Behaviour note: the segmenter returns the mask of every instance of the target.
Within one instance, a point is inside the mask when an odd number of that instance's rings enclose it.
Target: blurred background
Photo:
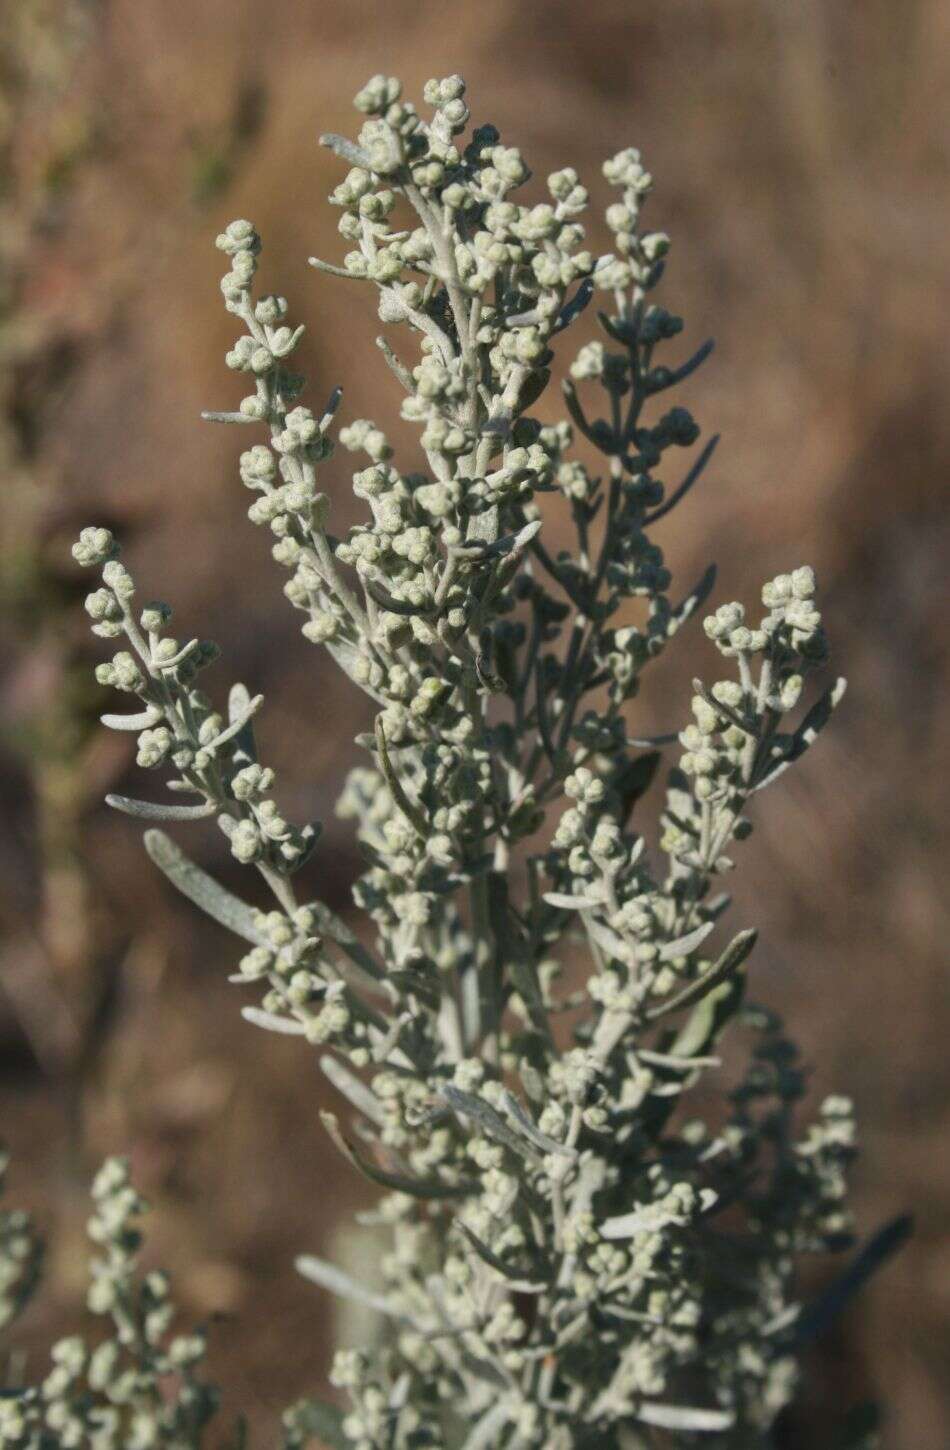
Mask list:
[[[308,322],[305,363],[317,401],[342,382],[345,416],[392,418],[397,398],[371,344],[378,327],[370,293],[313,273],[305,258],[342,251],[326,196],[341,168],[315,141],[321,129],[354,130],[351,95],[377,69],[400,75],[416,99],[427,76],[463,72],[476,121],[493,120],[539,174],[572,163],[596,195],[601,158],[636,143],[658,180],[649,219],[675,239],[662,300],[687,318],[687,346],[714,334],[718,351],[681,397],[722,444],[700,490],[657,531],[682,587],[717,560],[717,599],[753,599],[761,579],[808,560],[816,566],[837,665],[851,677],[847,702],[813,754],[763,799],[737,878],[736,922],[760,925],[757,995],[781,1007],[808,1063],[812,1092],[851,1092],[864,1130],[854,1189],[861,1232],[911,1208],[917,1233],[813,1357],[805,1401],[783,1430],[787,1446],[828,1445],[836,1414],[873,1393],[889,1406],[883,1443],[898,1450],[938,1450],[950,1443],[950,1072],[946,904],[947,745],[946,479],[950,456],[950,110],[950,9],[940,0],[663,0],[368,4],[360,0],[7,0],[0,8],[0,442],[2,565],[0,716],[0,1129],[15,1153],[12,1199],[32,1205],[51,1240],[48,1289],[24,1328],[31,1350],[78,1322],[88,1175],[104,1153],[126,1151],[154,1208],[150,1253],[174,1271],[181,1303],[196,1318],[221,1313],[211,1360],[228,1398],[265,1434],[284,1402],[321,1384],[333,1327],[326,1298],[293,1276],[293,1253],[326,1250],[363,1191],[318,1127],[327,1092],[307,1049],[244,1025],[226,979],[237,945],[177,900],[145,859],[136,825],[101,805],[107,789],[146,793],[127,738],[102,731],[80,579],[67,546],[88,521],[117,528],[144,594],[170,599],[179,623],[221,642],[218,688],[238,677],[269,697],[262,730],[287,806],[326,825],[310,876],[325,900],[344,911],[358,863],[350,836],[331,808],[366,709],[324,656],[301,639],[262,534],[245,522],[235,431],[201,424],[199,409],[235,406],[241,385],[222,363],[234,329],[220,302],[214,235],[233,216],[250,216],[265,237],[261,285],[289,295],[292,318]],[[630,714],[636,734],[668,728],[684,715],[691,672],[710,661],[699,633],[658,667]],[[227,881],[235,874],[213,825],[191,828],[186,848]],[[352,517],[344,458],[330,466],[338,529]]]

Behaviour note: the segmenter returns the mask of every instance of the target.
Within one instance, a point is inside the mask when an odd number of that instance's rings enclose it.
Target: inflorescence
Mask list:
[[[374,289],[380,321],[404,340],[377,344],[404,391],[401,414],[419,440],[408,472],[378,423],[362,417],[336,428],[340,391],[312,410],[291,360],[302,333],[284,297],[257,290],[262,241],[250,221],[233,221],[216,240],[228,260],[221,293],[240,330],[225,360],[247,389],[235,410],[205,416],[255,430],[239,464],[252,522],[268,530],[305,638],[324,649],[373,703],[376,722],[338,803],[368,858],[353,898],[373,927],[371,946],[299,882],[320,874],[319,827],[286,820],[253,733],[261,698],[237,683],[221,707],[198,684],[219,653],[210,641],[172,637],[166,603],[136,603],[136,587],[107,529],[84,529],[73,555],[103,579],[85,602],[95,633],[119,645],[97,678],[137,702],[104,723],[138,735],[138,764],[167,774],[172,803],[111,797],[111,804],[149,822],[146,849],[176,886],[245,942],[231,981],[259,995],[244,1017],[322,1048],[321,1067],[357,1115],[354,1129],[324,1113],[332,1140],[383,1191],[372,1220],[391,1236],[375,1288],[310,1255],[298,1261],[305,1277],[380,1311],[379,1342],[340,1351],[331,1377],[350,1402],[342,1416],[314,1403],[289,1414],[286,1435],[369,1450],[381,1447],[763,1446],[796,1385],[797,1258],[849,1241],[844,1174],[855,1144],[849,1102],[830,1097],[801,1137],[794,1123],[804,1075],[776,1017],[744,999],[753,930],[720,937],[733,850],[751,834],[750,803],[806,751],[844,691],[840,680],[791,721],[828,650],[808,566],[766,582],[758,617],[730,602],[703,619],[722,678],[695,682],[686,727],[650,741],[632,735],[628,710],[647,668],[711,595],[714,570],[678,596],[653,528],[690,492],[712,458],[713,438],[673,487],[668,473],[701,432],[687,408],[663,399],[709,355],[709,343],[682,362],[663,361],[684,323],[654,300],[670,241],[641,222],[653,181],[634,148],[604,163],[612,252],[596,256],[584,235],[589,192],[571,167],[555,172],[527,203],[528,165],[488,124],[473,130],[460,76],[427,83],[424,118],[391,77],[375,76],[355,99],[366,118],[356,140],[321,138],[350,167],[331,195],[347,250],[340,263],[311,259],[320,272]],[[96,1234],[108,1249],[95,1274],[92,1308],[116,1318],[116,1337],[90,1354],[78,1339],[57,1347],[49,1381],[5,1406],[0,1446],[42,1446],[42,1422],[69,1444],[109,1445],[197,1445],[210,1402],[190,1371],[201,1340],[165,1340],[167,1288],[153,1275],[132,1291],[127,1220],[140,1206],[120,1166],[107,1165],[97,1184]],[[215,818],[238,861],[256,869],[271,892],[269,910],[245,904],[192,864],[155,823]],[[689,1092],[721,1066],[720,1041],[730,1023],[751,1048],[750,1064],[707,1120],[689,1113]],[[567,357],[563,419],[538,401],[594,296],[600,329]],[[331,532],[340,446],[354,457],[353,490],[366,512],[343,537]],[[11,1222],[4,1293],[13,1298],[33,1259]],[[643,824],[641,804],[666,749],[668,773],[658,830]],[[140,1357],[129,1399],[122,1364],[131,1346]],[[542,537],[567,523],[573,542],[554,551]],[[175,1371],[179,1397],[156,1399],[158,1380]],[[114,1409],[81,1409],[87,1384]]]

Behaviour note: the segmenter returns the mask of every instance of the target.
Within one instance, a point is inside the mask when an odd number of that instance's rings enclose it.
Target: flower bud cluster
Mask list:
[[[109,1334],[92,1345],[80,1334],[61,1339],[51,1347],[51,1367],[38,1386],[0,1399],[0,1445],[6,1450],[68,1450],[173,1450],[198,1443],[217,1408],[217,1394],[198,1377],[206,1346],[203,1333],[171,1334],[174,1311],[168,1277],[158,1270],[142,1275],[137,1268],[141,1239],[138,1222],[147,1207],[132,1186],[125,1160],[109,1159],[100,1170],[93,1185],[94,1210],[88,1226],[95,1253],[90,1262],[89,1310],[109,1323]]]
[[[178,775],[172,786],[203,798],[209,814],[216,812],[236,858],[243,863],[262,863],[284,872],[296,869],[309,854],[315,839],[315,828],[290,826],[269,794],[275,774],[252,759],[242,727],[250,718],[255,702],[248,702],[242,717],[240,705],[227,722],[195,683],[198,673],[218,658],[218,647],[211,641],[194,639],[184,645],[164,631],[171,619],[171,608],[162,602],[149,602],[136,616],[131,604],[136,589],[131,575],[116,556],[118,549],[107,530],[85,529],[72,553],[79,563],[102,565],[103,586],[88,596],[85,605],[97,635],[125,635],[129,646],[95,669],[98,683],[138,697],[145,710],[141,715],[109,718],[115,729],[137,729],[137,763],[147,770],[169,765]],[[132,812],[161,818],[162,810],[131,802]]]

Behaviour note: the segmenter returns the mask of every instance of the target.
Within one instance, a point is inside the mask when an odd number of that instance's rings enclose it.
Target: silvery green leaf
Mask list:
[[[268,946],[270,941],[255,926],[256,911],[224,888],[185,855],[165,833],[158,830],[150,830],[145,833],[144,842],[148,855],[178,889],[203,911],[229,930],[253,944]]]
[[[114,730],[121,731],[138,732],[150,728],[159,722],[163,717],[162,711],[155,707],[150,707],[144,711],[133,714],[106,713],[100,716],[101,723]]]
[[[520,313],[507,314],[506,323],[509,328],[517,329],[537,325],[541,320],[541,315],[536,307]]]
[[[252,1006],[246,1006],[241,1009],[241,1017],[254,1026],[282,1035],[299,1036],[304,1034],[306,1029],[302,1023],[295,1019],[277,1015]]]
[[[156,821],[181,822],[203,819],[214,815],[217,808],[212,801],[193,806],[143,801],[111,793],[105,797],[106,803],[115,810],[140,819]]]
[[[312,255],[308,260],[308,265],[323,273],[347,280],[357,280],[357,273],[349,271],[345,268],[327,262]]]
[[[460,1450],[492,1450],[499,1442],[498,1436],[515,1411],[515,1405],[504,1398],[495,1400],[481,1416],[463,1443]]]
[[[611,1240],[619,1240],[628,1239],[647,1230],[654,1231],[658,1226],[657,1214],[650,1206],[637,1208],[626,1214],[615,1216],[604,1221],[599,1226],[599,1232],[602,1237]],[[664,1222],[673,1222],[672,1216],[667,1216]]]
[[[251,711],[252,699],[245,685],[237,681],[229,690],[228,705],[229,725],[243,718],[243,723],[237,734],[235,744],[235,753],[249,763],[257,761],[257,754],[252,717],[256,710]],[[257,696],[255,700],[262,700],[263,696]]]
[[[387,1297],[359,1283],[337,1267],[318,1257],[311,1255],[300,1255],[295,1260],[295,1269],[302,1277],[340,1297],[348,1299],[386,1315],[401,1317],[394,1309]]]
[[[356,1108],[377,1125],[381,1125],[386,1120],[379,1100],[372,1091],[337,1058],[325,1053],[320,1059],[320,1067],[328,1079]]]
[[[234,686],[229,695],[229,724],[203,748],[211,752],[240,734],[258,711],[265,697],[259,694],[253,697],[248,696],[244,686]],[[239,692],[248,697],[242,701]]]
[[[503,1092],[503,1101],[509,1114],[515,1121],[520,1131],[538,1148],[545,1153],[551,1153],[572,1158],[577,1158],[577,1150],[557,1141],[537,1128],[527,1111],[514,1095],[506,1089]]]
[[[735,1416],[731,1411],[694,1407],[665,1405],[658,1402],[642,1401],[633,1408],[633,1415],[643,1422],[657,1427],[676,1431],[717,1433],[728,1429],[734,1424]]]
[[[679,1056],[647,1049],[638,1048],[634,1057],[650,1066],[657,1066],[677,1071],[684,1071],[691,1072],[700,1067],[716,1067],[721,1066],[721,1059],[716,1057]]]
[[[600,910],[604,902],[596,898],[557,892],[549,892],[544,894],[542,898],[545,903],[559,909],[571,911]]]
[[[325,642],[324,646],[335,661],[348,677],[365,693],[385,707],[389,702],[382,693],[359,678],[355,665],[360,656],[360,652],[354,644],[347,640],[338,637]]]
[[[372,170],[372,159],[367,151],[347,138],[337,134],[327,132],[319,135],[319,143],[332,151],[353,166],[359,167],[367,170]]]
[[[474,550],[463,549],[459,551],[464,557],[471,552],[479,559],[485,559],[504,556],[519,557],[542,529],[542,521],[538,519],[526,524],[514,534],[509,534],[486,543],[484,547]]]
[[[636,943],[625,941],[620,935],[592,916],[583,916],[584,927],[590,939],[609,955],[628,965],[632,965],[636,957]]]
[[[496,1140],[523,1156],[538,1157],[537,1145],[527,1141],[523,1132],[516,1132],[487,1101],[461,1089],[450,1082],[440,1086],[439,1094],[455,1112],[469,1118]]]
[[[460,974],[460,1002],[463,1036],[467,1049],[473,1050],[481,1035],[481,1002],[477,968],[472,964],[464,966]]]
[[[258,420],[239,412],[213,411],[202,411],[200,416],[203,421],[209,421],[219,423],[251,424],[259,421]]]
[[[345,952],[355,966],[365,973],[371,986],[375,986],[384,972],[369,949],[362,944],[348,925],[324,903],[316,901],[308,904],[317,919],[319,931]]]
[[[705,922],[691,932],[682,937],[663,945],[659,951],[660,960],[667,961],[677,958],[689,956],[712,932],[715,924],[711,922]]]
[[[479,543],[490,544],[497,540],[499,535],[499,509],[497,503],[474,515],[469,519],[466,537],[466,547],[472,543]]]
[[[194,637],[171,657],[152,661],[154,667],[163,672],[173,670],[190,658],[199,647],[200,641]]]

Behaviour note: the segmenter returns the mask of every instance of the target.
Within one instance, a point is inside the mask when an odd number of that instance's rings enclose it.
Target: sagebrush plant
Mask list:
[[[346,1411],[307,1401],[287,1413],[283,1443],[373,1447],[763,1447],[795,1389],[804,1322],[794,1284],[799,1256],[849,1241],[845,1170],[855,1148],[850,1102],[829,1097],[804,1133],[794,1124],[803,1073],[776,1016],[744,1000],[754,930],[720,935],[732,849],[751,833],[750,800],[804,754],[844,692],[838,679],[802,714],[804,679],[827,659],[812,569],[800,566],[764,584],[760,619],[729,602],[703,620],[723,675],[695,688],[681,732],[643,740],[630,720],[643,673],[711,594],[714,570],[677,598],[652,527],[686,496],[710,460],[714,438],[673,488],[666,473],[700,431],[684,406],[653,405],[705,360],[708,343],[686,361],[661,361],[683,321],[650,299],[663,273],[669,238],[640,226],[652,179],[633,148],[604,163],[613,252],[597,258],[584,244],[587,191],[570,167],[547,177],[547,200],[516,201],[529,169],[491,125],[472,132],[461,77],[428,82],[424,120],[391,77],[375,76],[355,99],[366,118],[357,140],[322,138],[351,168],[332,194],[350,250],[340,266],[312,258],[318,270],[375,288],[381,322],[402,328],[406,346],[377,344],[405,391],[401,417],[419,429],[419,449],[402,472],[382,428],[366,418],[347,422],[336,437],[360,461],[352,485],[369,512],[343,539],[330,532],[337,392],[314,412],[288,362],[301,335],[282,295],[255,295],[261,241],[250,221],[233,221],[216,241],[229,260],[221,292],[242,329],[226,361],[251,384],[237,410],[205,416],[264,432],[239,459],[253,522],[268,527],[303,629],[374,703],[376,724],[338,802],[369,863],[353,892],[368,931],[354,930],[319,900],[319,828],[286,821],[252,729],[262,699],[236,683],[222,709],[197,684],[219,651],[208,640],[172,638],[167,604],[133,605],[135,586],[107,529],[85,529],[73,555],[103,578],[86,602],[95,633],[123,644],[97,678],[140,703],[104,723],[138,735],[138,764],[170,771],[171,805],[111,797],[118,809],[153,822],[217,819],[235,857],[263,876],[273,900],[261,911],[221,888],[158,829],[146,831],[146,850],[174,884],[249,947],[230,981],[263,994],[243,1015],[262,1028],[305,1038],[356,1120],[322,1119],[343,1156],[384,1190],[370,1220],[392,1237],[377,1278],[362,1284],[314,1256],[298,1260],[304,1277],[379,1311],[377,1342],[340,1349],[331,1376],[350,1401]],[[115,1318],[115,1335],[93,1351],[76,1339],[57,1346],[49,1379],[0,1402],[0,1445],[199,1446],[215,1403],[196,1375],[202,1337],[168,1338],[168,1287],[162,1275],[135,1279],[137,1195],[115,1160],[97,1179],[92,1307]],[[603,297],[598,336],[574,349],[559,422],[532,417],[561,342],[570,343],[593,296]],[[12,1311],[34,1276],[35,1248],[23,1221],[7,1217],[4,1289]],[[730,1023],[751,1049],[745,1075],[720,1073],[719,1042]],[[668,776],[658,827],[643,824],[641,804],[666,747]],[[704,1082],[696,1117],[686,1096]]]

